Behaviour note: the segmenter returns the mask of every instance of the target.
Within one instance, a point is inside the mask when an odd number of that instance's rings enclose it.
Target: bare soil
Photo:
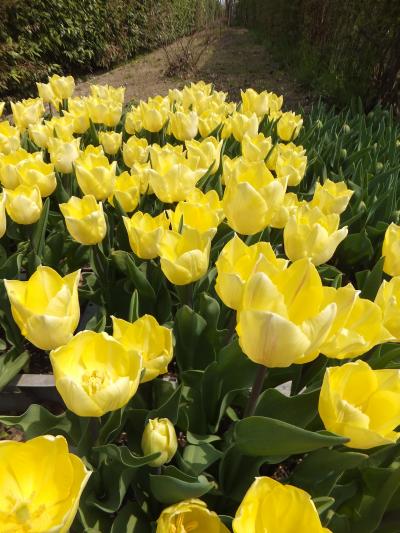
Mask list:
[[[204,49],[194,72],[190,74],[184,73],[177,77],[168,77],[164,74],[168,69],[169,65],[165,51],[161,48],[105,73],[89,77],[86,81],[78,84],[76,94],[80,95],[87,94],[90,84],[109,84],[115,86],[126,85],[126,101],[144,99],[160,94],[167,94],[170,88],[181,88],[189,82],[201,80],[214,83],[216,89],[226,91],[232,100],[239,100],[240,90],[251,87],[259,91],[264,90],[273,91],[284,95],[285,109],[296,109],[301,105],[307,108],[312,96],[286,73],[280,69],[268,53],[263,45],[257,42],[253,34],[244,28],[229,28],[221,26],[199,33],[191,40],[191,48],[194,56]],[[176,57],[180,47],[175,43],[167,47],[168,54]],[[205,46],[206,38],[210,43]]]

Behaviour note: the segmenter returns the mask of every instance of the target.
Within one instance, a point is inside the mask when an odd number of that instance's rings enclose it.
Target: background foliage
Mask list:
[[[77,0],[5,0],[0,3],[0,96],[15,95],[24,95],[35,92],[34,82],[44,80],[48,74],[66,71],[77,74],[101,68],[107,68],[133,57],[140,52],[151,49],[159,44],[159,21],[167,12],[173,23],[169,36],[171,41],[204,26],[206,22],[214,19],[219,14],[219,3],[215,0],[89,0],[83,2]]]
[[[389,0],[351,0],[344,2],[337,0],[240,0],[238,10],[239,20],[246,25],[257,30],[269,45],[280,60],[291,63],[300,79],[314,86],[317,90],[326,92],[343,103],[347,102],[351,96],[361,96],[369,108],[379,101],[399,104],[400,93],[399,82],[400,60],[400,34],[398,30],[400,19],[400,3]]]

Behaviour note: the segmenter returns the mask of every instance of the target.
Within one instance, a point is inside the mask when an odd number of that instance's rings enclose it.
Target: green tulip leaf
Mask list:
[[[193,477],[185,474],[181,472],[173,466],[168,466],[163,475],[150,475],[150,485],[151,491],[156,500],[164,504],[172,504],[186,499],[195,498],[199,498],[214,488],[215,484],[208,481],[205,476]]]
[[[72,443],[77,444],[81,436],[81,419],[69,411],[59,415],[54,415],[42,406],[36,404],[32,404],[25,413],[19,416],[0,416],[0,422],[9,426],[16,426],[20,428],[24,431],[26,440],[45,434],[58,435],[64,435],[67,439],[72,441]]]
[[[240,451],[244,454],[252,456],[279,456],[297,454],[308,452],[320,448],[340,445],[348,441],[348,439],[331,434],[311,432],[285,422],[266,417],[254,416],[242,420],[235,425],[235,442]]]

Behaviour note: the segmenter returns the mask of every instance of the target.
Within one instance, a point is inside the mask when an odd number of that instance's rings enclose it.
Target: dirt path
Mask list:
[[[254,37],[247,29],[219,27],[199,34],[194,38],[192,49],[195,54],[203,47],[207,36],[210,41],[198,63],[196,71],[193,75],[173,78],[164,76],[169,64],[165,52],[161,49],[147,54],[108,72],[88,78],[85,82],[78,84],[76,94],[86,94],[91,83],[108,84],[115,86],[126,85],[126,100],[134,99],[139,100],[160,94],[165,95],[170,88],[181,88],[186,82],[201,80],[212,82],[218,90],[227,91],[231,99],[237,100],[240,96],[240,89],[251,87],[257,90],[268,90],[284,95],[286,109],[296,109],[300,104],[307,106],[311,96],[284,72],[278,69],[276,64],[266,51],[263,45],[257,43]],[[176,55],[177,45],[171,45],[167,48],[171,55]]]

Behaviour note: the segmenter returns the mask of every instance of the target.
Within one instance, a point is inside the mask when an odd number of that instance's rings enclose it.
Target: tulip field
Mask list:
[[[366,115],[356,105],[338,114],[319,103],[302,115],[285,109],[283,97],[267,91],[242,90],[240,102],[231,102],[211,85],[201,81],[144,101],[124,103],[124,89],[92,84],[89,95],[76,97],[74,78],[53,75],[46,84],[37,83],[39,97],[11,103],[12,118],[0,120],[0,392],[21,374],[34,372],[34,359],[51,370],[59,400],[56,406],[33,402],[25,412],[5,412],[0,403],[0,424],[21,430],[23,441],[0,439],[0,533],[368,533],[400,532],[400,279],[400,205],[399,201],[400,127],[390,111],[377,107]]]

